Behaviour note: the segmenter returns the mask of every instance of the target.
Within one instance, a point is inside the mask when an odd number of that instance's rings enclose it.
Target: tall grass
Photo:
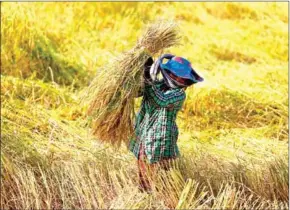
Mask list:
[[[273,3],[250,2],[246,3],[224,2],[125,2],[121,3],[89,2],[66,2],[26,3],[6,2],[1,5],[1,209],[15,208],[20,209],[28,208],[43,209],[61,208],[164,209],[170,208],[187,209],[288,209],[288,125],[288,4],[283,2]],[[161,171],[156,178],[156,187],[151,194],[139,192],[136,160],[124,145],[117,151],[109,145],[99,143],[90,133],[91,120],[84,115],[88,108],[80,102],[80,96],[98,73],[98,69],[109,61],[112,56],[132,48],[139,37],[143,25],[157,19],[173,19],[180,24],[181,46],[171,48],[168,52],[189,58],[192,64],[205,78],[205,83],[187,89],[187,99],[177,121],[180,130],[178,143],[182,156],[170,171]]]

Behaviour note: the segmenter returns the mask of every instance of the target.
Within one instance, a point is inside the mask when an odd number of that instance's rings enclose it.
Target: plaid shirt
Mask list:
[[[132,151],[137,159],[142,145],[149,163],[154,163],[163,159],[172,158],[179,156],[179,151],[177,146],[178,130],[176,123],[176,116],[178,111],[180,110],[185,99],[185,93],[183,89],[172,89],[166,90],[167,85],[163,82],[159,82],[152,85],[146,84],[144,89],[142,102],[139,113],[138,113],[135,124],[135,129],[136,139],[131,139],[129,146],[130,151]]]

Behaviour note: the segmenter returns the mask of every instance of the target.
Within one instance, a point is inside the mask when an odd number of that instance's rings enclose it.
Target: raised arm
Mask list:
[[[146,86],[146,90],[145,90],[148,95],[149,98],[153,100],[154,103],[158,106],[162,107],[166,107],[179,101],[181,101],[185,99],[185,93],[183,89],[170,89],[164,92],[160,89],[163,85],[162,83],[158,83],[151,86]]]
[[[149,57],[145,63],[144,66],[144,84],[145,82],[144,86],[145,86],[149,85],[152,81],[152,80],[150,76],[150,68],[153,63],[153,61],[152,57]],[[143,96],[144,92],[144,89],[140,88],[138,91],[138,93],[136,97],[140,97]]]

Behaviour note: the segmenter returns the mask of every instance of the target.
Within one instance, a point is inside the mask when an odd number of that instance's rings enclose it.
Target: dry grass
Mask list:
[[[288,139],[288,3],[238,2],[124,2],[120,3],[90,2],[65,2],[29,3],[3,2],[1,8],[1,209],[18,209],[29,208],[42,209],[63,208],[160,209],[174,208],[179,209],[288,209],[289,200]],[[98,142],[91,132],[91,123],[85,114],[88,108],[87,103],[81,105],[80,100],[95,76],[105,74],[100,70],[112,57],[134,48],[145,22],[152,22],[158,18],[178,21],[181,38],[179,46],[170,48],[170,53],[187,57],[205,78],[203,83],[188,89],[186,102],[178,117],[179,135],[178,143],[182,156],[171,171],[159,173],[156,184],[159,191],[154,190],[152,194],[140,193],[137,188],[138,180],[135,159],[124,144],[117,150],[106,144]],[[121,72],[111,82],[124,79]],[[145,40],[139,40],[136,45],[149,45]],[[141,99],[136,99],[134,109],[138,108]],[[136,85],[133,78],[126,84]],[[129,86],[127,94],[133,94]],[[156,36],[152,33],[146,36]],[[140,56],[144,49],[140,49]]]
[[[2,170],[4,176],[2,180],[2,208],[35,208],[39,209],[66,208],[73,208],[90,209],[94,208],[131,209],[141,209],[150,208],[165,209],[169,208],[184,209],[267,209],[283,209],[287,207],[288,188],[280,188],[288,184],[287,160],[277,160],[273,162],[261,162],[257,165],[244,162],[235,163],[226,161],[218,160],[207,153],[200,153],[195,150],[195,155],[190,158],[186,158],[176,163],[176,167],[168,172],[161,171],[156,179],[156,189],[150,195],[139,192],[137,187],[138,183],[136,168],[129,161],[110,159],[110,153],[95,153],[95,158],[103,160],[98,163],[92,159],[85,161],[58,161],[49,167],[32,167],[25,164],[20,165],[3,160],[5,164]],[[277,173],[283,175],[277,180]],[[282,174],[283,169],[286,173]],[[281,165],[282,161],[285,165]]]

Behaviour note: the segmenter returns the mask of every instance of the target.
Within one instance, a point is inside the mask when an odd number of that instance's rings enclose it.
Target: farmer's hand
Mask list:
[[[150,75],[150,69],[154,61],[153,61],[152,57],[149,57],[145,63],[144,66],[144,74],[145,82],[150,81],[148,82],[152,82]]]

